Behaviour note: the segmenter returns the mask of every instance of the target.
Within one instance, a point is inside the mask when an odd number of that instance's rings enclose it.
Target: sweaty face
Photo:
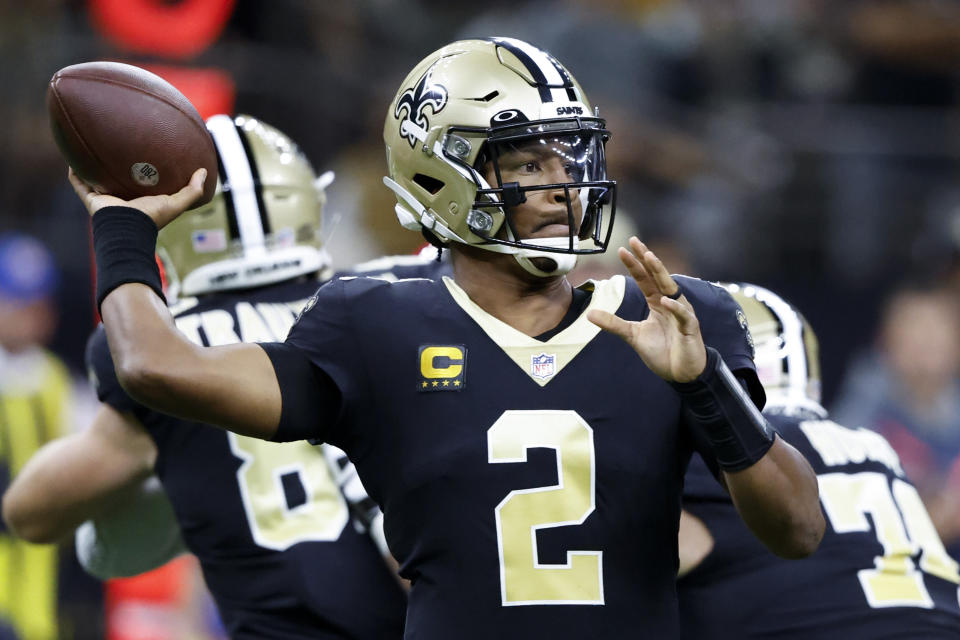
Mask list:
[[[583,208],[580,197],[580,190],[571,184],[591,179],[587,176],[592,145],[585,144],[578,134],[550,138],[539,138],[517,143],[502,143],[495,146],[493,157],[484,166],[484,174],[489,184],[503,186],[515,183],[519,188],[520,202],[507,209],[508,223],[512,228],[516,239],[563,237],[570,235],[572,227],[577,234],[583,218]],[[501,229],[500,236],[506,234],[506,229]],[[503,198],[509,203],[509,195]]]

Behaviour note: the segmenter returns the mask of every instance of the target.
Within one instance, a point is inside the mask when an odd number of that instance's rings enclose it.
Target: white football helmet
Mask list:
[[[270,125],[249,116],[214,115],[207,120],[207,127],[213,138],[218,155],[219,178],[215,197],[207,204],[184,213],[160,231],[157,248],[168,280],[167,297],[190,296],[217,291],[261,286],[328,269],[331,260],[323,247],[321,229],[326,187],[334,180],[330,171],[318,178],[309,162],[290,138]]]
[[[754,360],[759,378],[767,395],[767,406],[802,406],[814,403],[819,406],[821,395],[821,379],[818,340],[810,324],[796,309],[776,294],[762,287],[745,283],[724,283],[723,287],[730,293],[743,310],[755,350]]]
[[[414,68],[401,85],[387,113],[384,129],[389,175],[383,182],[397,195],[396,215],[405,228],[422,231],[427,238],[439,245],[458,242],[501,253],[513,254],[528,273],[543,276],[565,273],[574,266],[577,254],[603,253],[607,246],[615,212],[615,182],[607,179],[604,146],[610,135],[603,120],[596,116],[579,84],[555,58],[527,42],[506,38],[457,41],[429,55]],[[561,194],[566,202],[568,237],[520,239],[509,211],[540,190]],[[567,179],[550,183],[505,181],[501,159],[507,154],[526,153],[530,148],[562,163]],[[545,272],[529,261],[538,257],[550,257],[557,267]]]

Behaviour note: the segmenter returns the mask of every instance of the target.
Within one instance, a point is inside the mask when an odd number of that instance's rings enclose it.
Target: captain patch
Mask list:
[[[421,345],[418,356],[419,371],[418,390],[422,392],[433,391],[458,391],[464,388],[465,384],[466,358],[466,347],[462,345]]]

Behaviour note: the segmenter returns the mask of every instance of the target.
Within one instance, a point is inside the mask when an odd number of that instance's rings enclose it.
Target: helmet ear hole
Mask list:
[[[446,184],[442,181],[424,174],[418,173],[414,175],[413,180],[416,184],[432,195],[436,195]]]

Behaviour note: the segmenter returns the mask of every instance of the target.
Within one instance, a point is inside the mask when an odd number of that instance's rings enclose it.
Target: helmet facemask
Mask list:
[[[604,144],[609,135],[599,119],[574,119],[533,122],[488,129],[484,147],[473,167],[480,179],[468,221],[472,232],[482,240],[479,246],[492,251],[511,253],[520,259],[549,258],[558,266],[535,275],[542,276],[568,272],[575,265],[575,255],[600,253],[606,250],[612,228],[615,191],[615,183],[606,179]],[[536,218],[521,228],[521,210],[529,203],[536,203]],[[566,227],[566,233],[537,236],[540,229],[547,226]],[[447,139],[455,139],[458,129],[453,127]],[[501,219],[502,223],[494,229],[496,219]],[[520,263],[529,271],[528,264]]]

